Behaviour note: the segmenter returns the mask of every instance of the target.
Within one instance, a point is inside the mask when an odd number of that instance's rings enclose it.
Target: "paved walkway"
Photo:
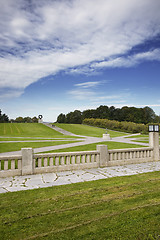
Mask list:
[[[148,143],[134,142],[131,140],[136,140],[136,137],[135,139],[134,136],[138,134],[133,134],[131,135],[127,135],[119,137],[115,137],[110,140],[106,140],[102,138],[94,137],[90,137],[86,136],[74,135],[77,136],[77,139],[69,139],[70,140],[76,141],[77,140],[77,142],[65,144],[52,146],[38,148],[34,148],[34,153],[37,153],[50,151],[67,148],[78,146],[80,146],[95,143],[99,143],[104,144],[102,143],[107,141],[116,142],[120,142],[134,144],[139,145],[146,146],[150,145]],[[19,155],[21,154],[21,151],[12,151],[14,152],[10,152],[0,153],[0,156]],[[80,138],[78,140],[78,137],[84,137],[84,139]],[[26,141],[20,141],[18,139],[18,142],[26,142]],[[39,142],[44,142],[44,140],[39,140]],[[126,138],[130,136],[132,136],[133,138]],[[27,141],[27,142],[33,142],[33,140],[29,141]],[[65,141],[69,140],[65,138],[64,141]],[[9,141],[12,142],[16,142],[14,141]],[[56,141],[58,140],[53,140]],[[36,141],[37,143],[37,140]]]
[[[0,178],[0,193],[12,192],[16,191],[32,189],[40,188],[49,187],[74,183],[80,182],[91,181],[100,179],[104,179],[112,177],[123,176],[135,175],[136,174],[156,171],[160,171],[160,161],[158,162],[146,163],[126,165],[122,166],[110,167],[98,168],[82,170],[68,171],[63,172],[51,173],[33,175],[19,176],[4,178]]]

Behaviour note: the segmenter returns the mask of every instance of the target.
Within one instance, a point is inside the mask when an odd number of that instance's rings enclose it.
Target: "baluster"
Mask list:
[[[143,152],[139,151],[139,158],[142,158],[142,153]]]
[[[18,160],[18,169],[21,169],[22,168],[21,164],[22,166],[22,161],[20,160]]]
[[[94,163],[95,161],[95,155],[93,153],[91,156],[91,162]]]
[[[66,165],[70,165],[70,156],[67,156],[66,159]]]
[[[42,165],[42,159],[40,158],[38,158],[38,167],[41,167]]]
[[[55,166],[58,166],[59,164],[59,157],[57,155],[55,158]]]
[[[11,160],[11,168],[12,170],[15,169],[15,160]]]
[[[86,158],[86,163],[90,163],[90,155],[87,155]]]
[[[100,159],[99,154],[96,154],[96,155],[95,159],[96,157],[95,161],[98,162],[99,162],[99,157]]]
[[[109,161],[112,161],[113,159],[113,153],[110,153],[109,156]]]
[[[1,169],[1,159],[0,161],[0,171]]]
[[[128,152],[125,152],[125,156],[126,154],[125,159],[128,159]]]
[[[49,160],[49,166],[53,166],[53,157],[50,157]]]
[[[45,156],[44,161],[44,167],[48,166],[47,165],[47,160],[48,160]]]
[[[133,152],[133,157],[135,160],[136,156],[136,152]]]
[[[85,163],[85,155],[82,155],[81,158],[82,165],[83,164]]]
[[[72,155],[71,158],[71,164],[75,164],[75,155]]]
[[[121,153],[119,151],[118,156],[118,160],[121,160]]]
[[[76,158],[76,164],[80,164],[80,156],[79,154]]]
[[[131,159],[131,152],[128,152],[128,159]]]
[[[64,156],[61,156],[61,162],[60,160],[61,165],[64,165],[64,159],[65,161]]]
[[[8,160],[7,160],[5,161],[4,162],[4,170],[8,170]]]

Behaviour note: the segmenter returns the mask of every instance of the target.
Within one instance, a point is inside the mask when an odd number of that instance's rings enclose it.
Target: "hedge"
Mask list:
[[[148,133],[148,123],[147,125],[143,124],[138,124],[131,122],[121,121],[123,122],[115,121],[116,120],[100,119],[88,118],[83,120],[83,124],[87,125],[94,126],[102,128],[108,128],[108,129],[120,131],[132,133]]]

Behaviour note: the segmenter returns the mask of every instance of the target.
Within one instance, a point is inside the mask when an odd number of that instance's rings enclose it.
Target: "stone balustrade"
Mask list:
[[[85,151],[80,152],[74,152],[62,153],[42,154],[35,154],[34,157],[34,164],[35,168],[34,169],[34,173],[39,173],[59,171],[73,170],[89,168],[94,168],[99,167],[99,152],[95,151]]]
[[[153,148],[146,147],[144,148],[139,148],[121,149],[111,150],[107,151],[109,152],[108,166],[113,166],[129,164],[137,163],[148,162],[154,161],[153,150]],[[159,160],[158,158],[157,160]]]
[[[22,148],[22,155],[16,156],[10,156],[0,157],[0,177],[6,177],[20,175],[36,174],[52,172],[73,170],[102,167],[111,166],[115,166],[129,164],[157,161],[159,160],[159,156],[157,159],[157,150],[155,155],[154,147],[132,148],[126,149],[122,149],[108,150],[107,145],[97,145],[97,150],[93,151],[70,152],[62,153],[54,153],[34,154],[32,148]]]
[[[8,156],[0,157],[0,177],[2,177],[17,176],[22,175],[22,155],[16,155],[18,156],[13,155],[15,156]]]

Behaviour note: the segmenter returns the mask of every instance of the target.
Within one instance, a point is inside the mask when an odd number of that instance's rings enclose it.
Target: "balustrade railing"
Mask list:
[[[91,168],[98,167],[99,165],[99,153],[96,151],[89,151],[83,152],[85,151],[81,152],[76,152],[62,153],[42,154],[34,154],[34,165],[35,167],[34,172],[37,173],[54,171],[62,170],[60,171],[77,169]]]
[[[22,157],[23,156],[20,155],[16,156],[0,157],[0,177],[12,176],[17,175],[21,175],[22,169]]]
[[[96,151],[83,151],[79,152],[57,153],[34,154],[32,149],[28,148],[22,150],[22,155],[16,156],[8,156],[0,157],[0,177],[7,177],[11,176],[32,174],[52,172],[61,171],[82,169],[121,165],[146,162],[157,161],[160,159],[154,153],[154,148],[150,147],[140,148],[120,149],[112,150],[108,150],[106,145],[98,145]]]
[[[109,153],[108,166],[121,165],[121,164],[134,163],[138,163],[152,161],[153,157],[153,148],[149,148],[147,147],[145,148],[139,148],[123,149],[109,150],[108,153]]]

